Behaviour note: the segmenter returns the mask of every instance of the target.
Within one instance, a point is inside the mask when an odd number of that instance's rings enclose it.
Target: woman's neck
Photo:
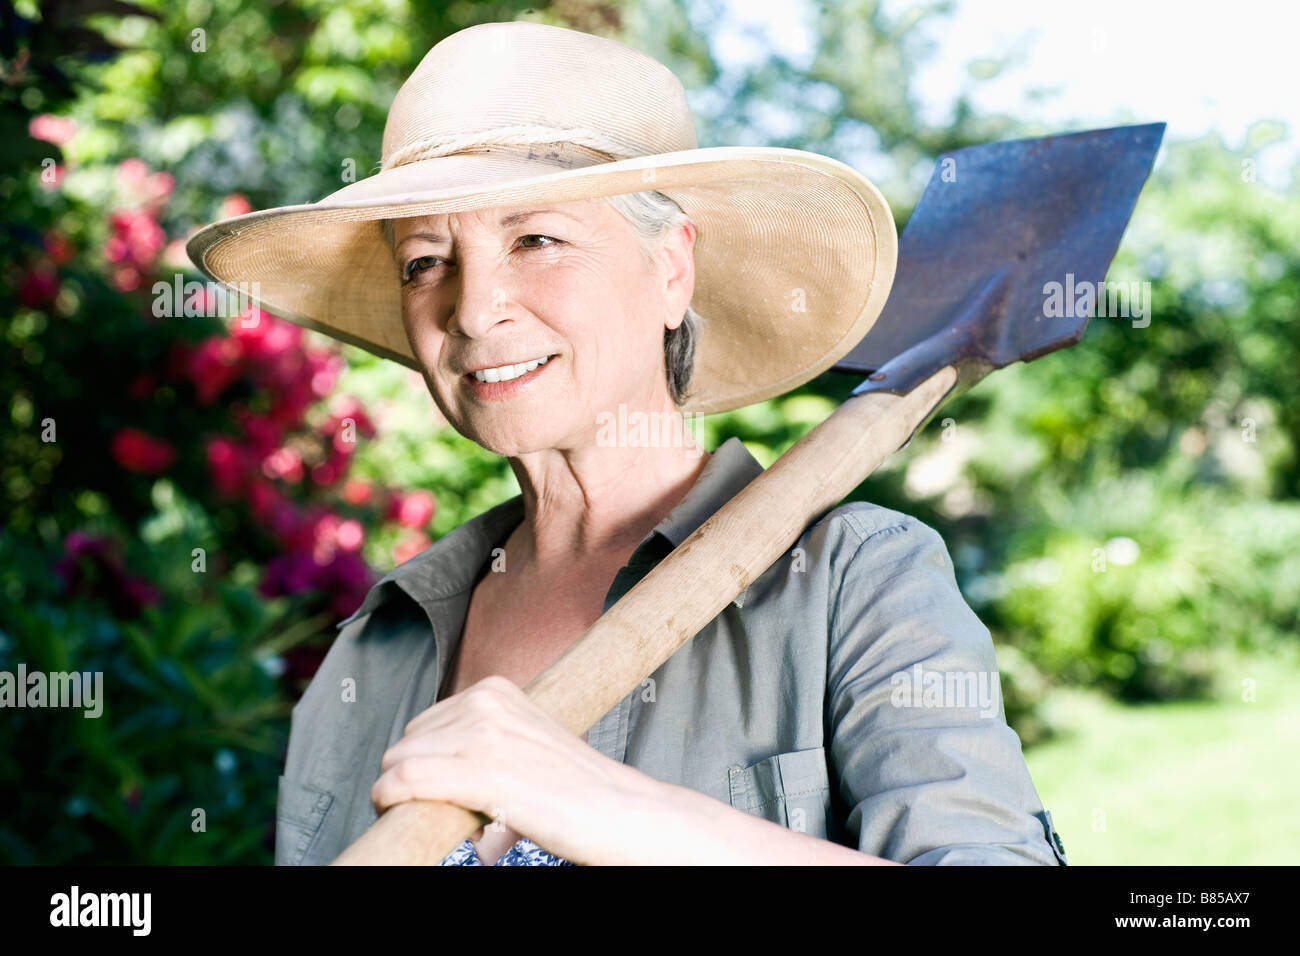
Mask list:
[[[526,516],[507,543],[507,563],[514,559],[524,565],[559,566],[567,562],[601,556],[626,558],[660,521],[685,497],[702,473],[711,455],[689,437],[690,446],[630,447],[593,446],[571,451],[551,450],[510,459],[522,492]]]

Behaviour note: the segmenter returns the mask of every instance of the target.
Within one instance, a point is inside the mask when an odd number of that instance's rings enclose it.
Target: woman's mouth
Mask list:
[[[461,378],[473,397],[487,401],[503,400],[515,396],[543,373],[559,354],[552,354],[514,365],[510,365],[465,374]]]

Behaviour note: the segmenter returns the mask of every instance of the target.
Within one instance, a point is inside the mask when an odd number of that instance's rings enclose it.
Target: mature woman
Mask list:
[[[877,190],[848,166],[800,150],[698,148],[680,83],[662,65],[613,41],[534,23],[499,23],[465,29],[435,46],[396,96],[385,131],[383,171],[315,204],[252,214],[205,228],[189,245],[195,263],[224,282],[258,282],[268,309],[421,370],[436,405],[457,431],[510,461],[522,494],[479,515],[385,577],[348,620],[294,714],[278,809],[276,863],[328,863],[392,804],[416,798],[449,801],[493,817],[443,863],[1065,863],[1065,858],[1002,710],[990,635],[961,598],[942,539],[915,518],[860,502],[821,515],[786,554],[581,739],[562,727],[519,690],[762,468],[735,438],[708,454],[696,444],[680,413],[722,411],[783,393],[831,366],[859,341],[879,312],[893,274],[893,222]],[[607,426],[632,412],[673,424],[647,440]]]

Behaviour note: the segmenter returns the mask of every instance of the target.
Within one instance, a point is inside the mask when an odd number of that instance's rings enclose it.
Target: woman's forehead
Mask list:
[[[547,217],[567,219],[577,223],[591,225],[601,223],[609,206],[594,199],[569,202],[476,210],[464,212],[427,214],[420,216],[398,218],[394,224],[397,237],[415,231],[445,234],[449,230],[454,232],[467,227],[506,229]]]

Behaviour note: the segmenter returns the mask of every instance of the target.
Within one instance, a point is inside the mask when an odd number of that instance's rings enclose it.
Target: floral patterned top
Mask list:
[[[572,862],[554,856],[524,836],[495,862],[494,866],[572,866]],[[484,866],[483,861],[478,856],[471,841],[466,839],[442,861],[441,866],[466,865],[464,866]]]

